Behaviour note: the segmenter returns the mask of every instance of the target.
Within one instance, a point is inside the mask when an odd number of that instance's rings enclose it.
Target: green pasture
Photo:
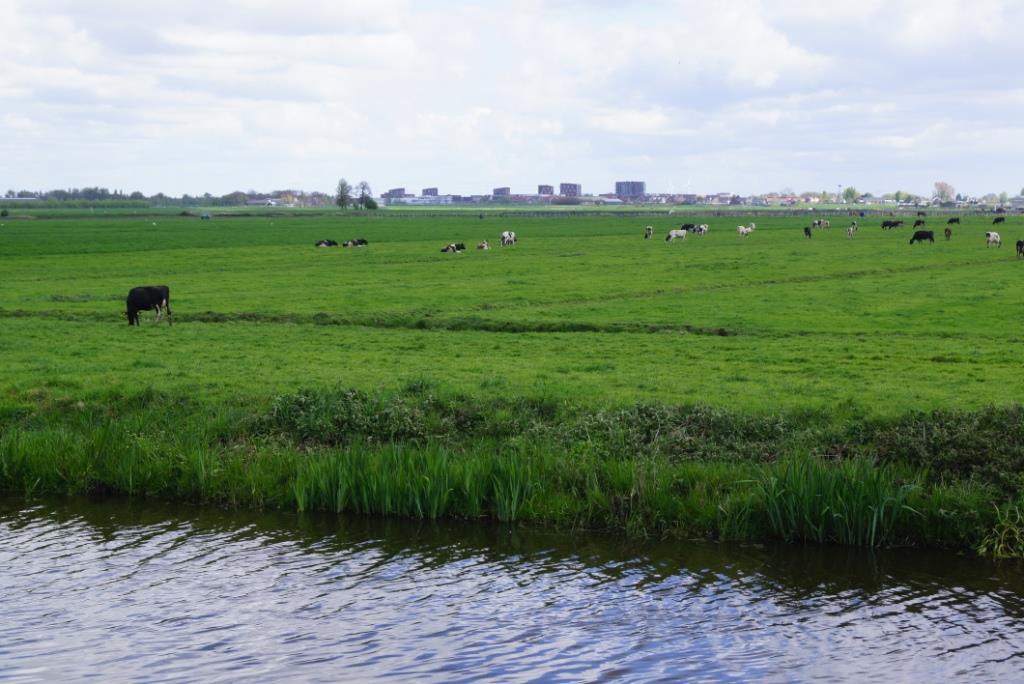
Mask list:
[[[928,217],[937,242],[909,246],[910,228],[882,231],[879,218],[863,219],[853,240],[845,236],[850,217],[832,217],[833,228],[802,237],[807,218],[758,217],[751,237],[736,236],[740,216],[487,213],[381,211],[366,215],[279,212],[200,218],[168,214],[80,213],[0,220],[0,489],[40,493],[108,494],[383,515],[478,518],[625,531],[630,534],[830,542],[870,546],[905,543],[975,549],[990,556],[1024,556],[1024,442],[1021,268],[1012,243],[1024,236],[1024,217],[1008,217],[1002,249],[985,247],[992,217],[964,215],[949,242],[942,238],[945,218]],[[154,324],[151,312],[136,329],[123,319],[127,290],[143,283],[170,285],[174,325]],[[666,244],[663,236],[682,221],[711,224],[709,235]],[[367,238],[366,249],[314,248],[315,240]],[[515,248],[498,247],[502,230],[517,231]],[[469,251],[442,255],[442,245],[462,241]],[[657,231],[654,241],[641,239],[648,223]],[[492,250],[473,249],[486,238]]]
[[[0,231],[0,360],[5,370],[0,383],[15,394],[49,388],[81,395],[105,388],[182,390],[215,397],[264,396],[301,387],[343,385],[366,389],[395,388],[416,380],[463,392],[559,395],[600,405],[650,399],[676,403],[700,402],[754,412],[807,408],[890,414],[919,408],[972,407],[1021,401],[1024,303],[1020,290],[1022,263],[1013,254],[1019,217],[1002,226],[1003,248],[985,248],[990,217],[964,217],[948,243],[941,236],[944,218],[927,219],[940,238],[933,244],[908,245],[909,228],[882,231],[878,219],[866,219],[852,241],[845,235],[846,216],[805,240],[801,218],[760,218],[754,235],[740,239],[734,229],[742,217],[709,218],[710,234],[667,244],[662,238],[678,217],[555,216],[521,217],[382,212],[369,216],[177,217],[90,216],[6,221]],[[131,329],[122,318],[125,293],[136,284],[169,284],[176,325],[155,327],[146,313],[142,329]],[[322,238],[365,238],[371,243],[363,249],[316,249],[313,242]],[[516,248],[499,248],[498,235],[507,228],[518,232]],[[460,240],[472,248],[463,254],[441,254],[442,245]],[[655,240],[641,239],[646,224],[655,225]],[[471,249],[484,238],[491,242],[491,251]]]

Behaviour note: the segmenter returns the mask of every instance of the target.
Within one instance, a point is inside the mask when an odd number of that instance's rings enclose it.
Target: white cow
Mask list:
[[[1001,235],[997,232],[986,232],[986,243],[988,248],[994,245],[1001,248]]]
[[[737,234],[742,237],[749,236],[754,230],[748,226],[737,226]]]
[[[512,231],[503,231],[501,234],[501,246],[514,246],[517,241],[516,233]]]
[[[485,240],[478,244],[477,249],[480,250],[488,250],[490,249],[489,244],[487,240]]]
[[[668,233],[665,240],[666,242],[670,242],[677,238],[681,239],[685,239],[688,231],[684,229],[671,229]]]

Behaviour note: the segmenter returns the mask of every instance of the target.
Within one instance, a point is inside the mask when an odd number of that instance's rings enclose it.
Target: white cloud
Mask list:
[[[294,186],[328,190],[339,175],[367,178],[374,187],[437,185],[452,192],[481,192],[506,183],[525,192],[540,182],[581,181],[587,190],[606,191],[621,177],[645,179],[651,189],[762,191],[782,187],[834,187],[836,179],[870,190],[929,189],[935,173],[964,176],[957,186],[976,191],[1019,185],[1024,97],[1017,83],[1024,46],[1012,37],[1024,19],[1024,7],[1008,0],[870,0],[848,5],[792,0],[737,0],[717,5],[696,0],[638,3],[527,0],[508,7],[470,2],[419,3],[294,0],[286,5],[268,0],[161,0],[127,5],[116,0],[0,0],[8,40],[0,54],[0,92],[6,107],[0,122],[0,172],[10,186],[40,188],[95,184],[172,193]],[[104,151],[116,164],[95,164]],[[989,157],[976,164],[979,148]]]

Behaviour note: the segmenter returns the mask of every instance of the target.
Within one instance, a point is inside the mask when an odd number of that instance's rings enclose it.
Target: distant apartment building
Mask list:
[[[511,194],[510,187],[498,187],[493,189],[492,194],[493,197],[509,197]]]
[[[573,183],[561,183],[559,187],[559,194],[564,197],[580,197],[582,194],[582,189],[581,184]]]
[[[382,195],[383,198],[388,199],[397,199],[405,197],[405,187],[397,188],[390,189]]]
[[[615,183],[615,194],[618,198],[625,199],[633,199],[642,198],[646,193],[646,186],[644,181],[620,181]]]
[[[543,196],[549,196],[554,194],[554,189],[552,185],[546,185],[542,184],[538,186],[538,190],[537,194]]]
[[[427,197],[438,197],[438,187],[430,187],[422,189],[422,196]]]

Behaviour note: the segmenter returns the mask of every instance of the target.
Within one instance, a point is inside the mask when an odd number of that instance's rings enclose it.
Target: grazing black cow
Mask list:
[[[899,227],[903,225],[903,220],[886,220],[882,222],[881,227],[884,229],[891,229]]]
[[[910,240],[910,244],[914,244],[915,241],[922,242],[926,240],[933,243],[934,241],[934,236],[933,231],[918,230],[914,234]]]
[[[960,217],[952,217],[947,220],[947,225],[958,224],[959,226],[960,222]]]
[[[329,239],[322,239],[313,244],[317,247],[335,247],[339,245],[336,241]]]
[[[1024,257],[1024,240],[1018,240],[1016,244],[1017,257]]]
[[[952,232],[951,228],[947,227],[946,227],[944,231],[945,238],[947,241],[951,239]]]
[[[921,219],[916,219],[912,227],[917,228],[925,225],[925,221]]]
[[[157,323],[160,319],[162,314],[166,313],[168,324],[171,325],[171,311],[169,307],[169,287],[165,285],[143,286],[132,288],[128,294],[126,301],[128,325],[139,325],[139,310],[155,310]]]
[[[926,216],[926,212],[922,211],[918,211],[917,214],[918,217],[924,217]]]
[[[805,226],[803,230],[805,238],[812,238],[812,231],[811,227],[807,226]]]
[[[998,224],[1005,223],[1005,217],[1003,216],[999,216],[994,219],[992,223],[993,225]]]

